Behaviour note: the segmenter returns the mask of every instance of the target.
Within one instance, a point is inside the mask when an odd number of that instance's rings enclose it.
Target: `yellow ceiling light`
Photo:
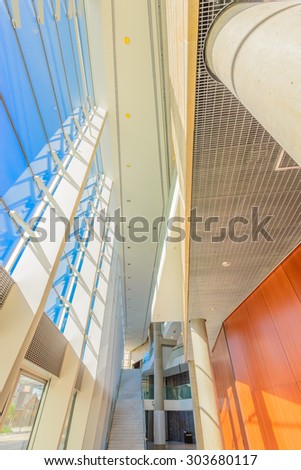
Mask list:
[[[126,113],[125,116],[127,119],[130,119],[131,115],[130,113]]]
[[[227,261],[227,260],[223,262],[222,261],[222,266],[226,268],[231,266],[231,261]]]
[[[129,37],[127,35],[124,39],[124,43],[127,45],[130,44],[131,41]]]

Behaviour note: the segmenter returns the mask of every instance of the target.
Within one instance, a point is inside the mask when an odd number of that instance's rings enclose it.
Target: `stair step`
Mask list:
[[[108,445],[108,449],[117,450],[142,450],[145,448],[144,433],[144,403],[141,397],[141,370],[126,369],[122,371],[120,386],[114,412]]]

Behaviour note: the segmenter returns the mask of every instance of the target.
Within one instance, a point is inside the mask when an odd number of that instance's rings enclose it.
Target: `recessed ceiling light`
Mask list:
[[[171,336],[171,340],[172,339],[175,337]]]
[[[124,43],[127,45],[129,45],[131,41],[129,37],[127,36],[125,37],[124,38]]]
[[[126,113],[125,116],[127,119],[130,119],[131,115],[130,113]]]
[[[231,266],[231,262],[229,261],[226,261],[222,262],[222,264],[223,267],[227,267]]]
[[[210,310],[211,311],[215,311],[217,309],[215,307],[211,307]]]

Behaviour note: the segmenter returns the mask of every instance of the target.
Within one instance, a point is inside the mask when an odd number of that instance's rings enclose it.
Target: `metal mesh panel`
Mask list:
[[[195,120],[193,173],[192,184],[192,208],[197,208],[197,214],[203,218],[203,222],[197,225],[197,233],[203,237],[202,242],[191,241],[189,291],[189,318],[202,316],[207,319],[209,339],[212,345],[222,322],[287,255],[300,241],[300,171],[295,168],[284,171],[277,171],[276,166],[282,151],[279,145],[231,93],[224,85],[214,81],[207,72],[203,58],[204,41],[210,24],[226,2],[200,1]],[[251,215],[252,207],[258,207],[259,223],[266,216],[273,216],[265,227],[273,241],[267,241],[260,233],[254,241],[254,222]],[[229,239],[229,220],[235,216],[243,216],[250,222],[246,225],[236,224],[235,235],[240,236],[245,234],[249,237],[245,242],[237,243]],[[224,241],[213,243],[212,238],[220,233],[221,227],[225,227],[227,235]],[[205,231],[205,220],[214,215],[219,218],[218,222],[210,225],[209,230]],[[285,154],[283,163],[292,162],[289,156]],[[222,266],[226,260],[228,267]]]
[[[14,284],[14,281],[2,266],[0,266],[0,309],[2,309],[2,308],[11,288]]]
[[[59,377],[64,357],[65,350],[67,345],[67,340],[60,332],[46,314],[43,314],[30,345],[26,353],[25,358],[38,366]]]

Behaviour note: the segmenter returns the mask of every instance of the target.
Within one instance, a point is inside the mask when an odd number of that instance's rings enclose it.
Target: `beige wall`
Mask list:
[[[168,84],[170,92],[170,119],[172,138],[173,157],[176,162],[180,186],[180,216],[186,216],[185,232],[187,237],[181,248],[182,252],[183,280],[185,287],[184,332],[184,339],[186,345],[188,323],[187,318],[189,252],[190,244],[188,235],[190,230],[188,219],[190,214],[191,200],[192,163],[193,141],[195,96],[197,44],[198,34],[198,18],[199,0],[166,0],[166,25],[168,44]]]
[[[50,380],[48,387],[46,398],[33,445],[33,450],[53,449],[57,449],[59,445],[61,434],[69,404],[72,394],[79,367],[79,361],[74,351],[70,345],[68,345],[65,354],[60,378],[54,377]]]

